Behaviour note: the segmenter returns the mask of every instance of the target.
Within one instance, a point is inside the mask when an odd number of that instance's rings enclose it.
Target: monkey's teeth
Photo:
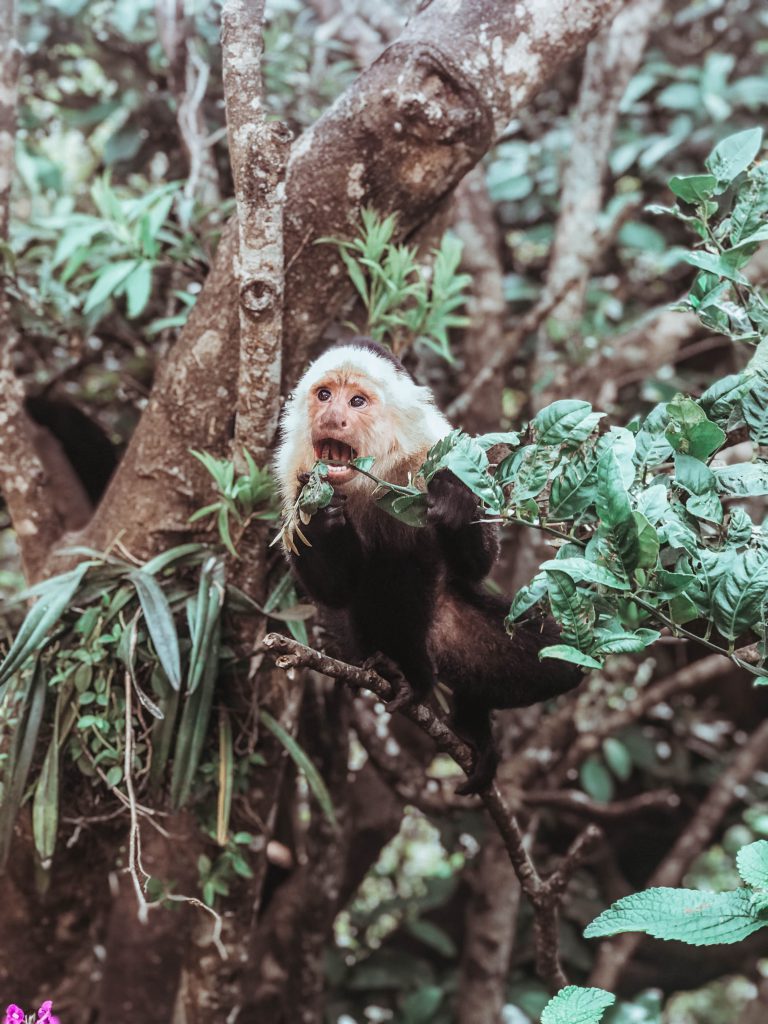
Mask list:
[[[329,444],[323,444],[321,452],[321,458],[325,461],[331,458],[331,452]]]

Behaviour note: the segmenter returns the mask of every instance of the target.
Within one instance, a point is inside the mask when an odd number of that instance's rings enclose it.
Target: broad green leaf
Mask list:
[[[406,921],[406,930],[418,940],[448,959],[456,956],[458,951],[452,938],[441,928],[430,921],[419,918]]]
[[[590,669],[598,669],[602,668],[602,663],[589,655],[584,653],[575,647],[566,644],[549,645],[539,651],[539,660],[546,658],[553,658],[565,661]]]
[[[716,254],[701,250],[694,252],[688,252],[683,255],[683,259],[688,263],[710,273],[744,285],[748,283],[746,278],[740,273],[736,264],[743,265],[746,259],[734,261],[727,253]]]
[[[586,793],[593,799],[602,803],[609,803],[615,794],[615,785],[612,777],[599,757],[592,755],[584,760],[579,771],[580,784]]]
[[[332,801],[324,781],[314,764],[294,738],[262,707],[259,711],[260,720],[282,745],[294,762],[296,766],[304,775],[309,787],[330,824],[336,828],[337,822]]]
[[[423,985],[415,991],[408,994],[401,1001],[398,1018],[401,1024],[427,1024],[432,1021],[445,996],[445,990],[439,985]]]
[[[712,617],[717,628],[728,640],[735,640],[740,634],[764,621],[766,600],[768,595],[768,560],[765,553],[749,549],[741,553],[734,553],[729,569],[719,580],[712,596]]]
[[[547,580],[545,572],[539,572],[530,583],[524,586],[518,591],[513,600],[506,621],[507,627],[512,626],[517,619],[546,596],[547,590]]]
[[[546,1006],[541,1017],[541,1024],[598,1024],[602,1021],[605,1010],[615,1003],[615,995],[599,988],[589,987],[581,987],[570,985],[560,990]]]
[[[388,514],[410,526],[417,527],[427,527],[427,500],[426,495],[422,493],[410,496],[401,495],[394,491],[390,491],[376,499],[376,505]]]
[[[732,244],[737,245],[748,237],[764,223],[768,212],[768,174],[765,164],[759,164],[752,172],[748,180],[739,188],[731,214],[730,223],[730,239]]]
[[[687,594],[678,594],[669,602],[669,615],[674,622],[681,625],[694,620],[700,615],[695,604]]]
[[[661,636],[657,631],[648,630],[643,633],[614,632],[601,635],[594,644],[592,652],[596,657],[604,657],[613,654],[641,653]]]
[[[92,566],[93,562],[84,562],[71,571],[45,581],[37,587],[39,597],[26,616],[0,668],[0,688],[21,667],[31,655],[42,650],[47,644],[51,632],[69,606],[78,590],[88,569]]]
[[[700,397],[699,403],[711,419],[723,426],[727,425],[734,408],[739,404],[742,398],[752,387],[751,374],[743,373],[729,375],[711,385]]]
[[[739,942],[768,923],[758,918],[753,907],[751,889],[740,889],[732,892],[712,893],[686,889],[652,888],[620,899],[590,924],[584,931],[585,937],[592,938],[630,932],[643,932],[659,939],[675,939],[693,945],[709,945]]]
[[[541,570],[555,569],[566,573],[576,582],[589,582],[619,590],[630,590],[630,585],[606,568],[581,557],[571,557],[545,561],[540,566]]]
[[[751,438],[758,445],[768,445],[768,375],[762,370],[748,376],[749,386],[741,398],[741,409],[746,423],[749,429]]]
[[[666,486],[662,484],[655,484],[639,492],[637,496],[637,511],[645,517],[652,525],[657,526],[667,515],[669,508],[669,503]]]
[[[713,150],[705,161],[706,168],[717,178],[718,183],[728,184],[751,164],[760,150],[762,142],[762,128],[757,127],[730,135],[721,141]]]
[[[670,419],[664,435],[675,451],[685,453],[704,461],[725,442],[726,434],[719,426],[708,420],[705,412],[697,403],[688,398],[680,396],[670,403],[667,408]]]
[[[475,442],[481,446],[485,451],[496,445],[505,445],[511,447],[517,447],[520,442],[520,435],[515,432],[496,432],[494,433],[489,433],[475,437]]]
[[[741,546],[747,543],[751,539],[755,526],[752,520],[746,511],[738,506],[730,510],[726,541],[729,546]]]
[[[181,682],[181,671],[178,639],[172,613],[167,599],[160,585],[154,577],[141,570],[130,572],[129,577],[137,592],[147,626],[160,662],[173,688],[179,689]]]
[[[759,840],[741,848],[738,852],[736,860],[738,870],[741,877],[748,885],[763,889],[768,889],[768,840]]]
[[[631,776],[633,769],[633,762],[627,746],[619,740],[613,737],[608,737],[603,741],[602,748],[603,757],[613,773],[620,781],[627,781]]]
[[[625,573],[629,576],[637,566],[640,553],[638,529],[630,504],[617,459],[613,451],[609,451],[602,457],[598,466],[596,508],[598,517],[606,532],[610,544],[620,561]]]
[[[655,466],[667,461],[673,452],[665,433],[669,418],[666,402],[654,407],[645,419],[635,439],[635,460],[639,468],[643,469]]]
[[[503,485],[512,482],[513,488],[511,500],[513,504],[518,504],[537,496],[547,484],[555,456],[551,450],[537,445],[529,445],[512,454],[500,464],[497,473],[497,480]]]
[[[740,497],[759,496],[768,494],[768,461],[758,460],[754,462],[737,464],[721,467],[717,467],[713,470],[718,492],[723,495]]]
[[[711,197],[717,184],[717,180],[714,175],[704,174],[703,175],[677,176],[670,179],[668,184],[671,190],[677,197],[690,204],[696,204]]]
[[[722,506],[716,492],[716,479],[712,471],[701,461],[679,451],[675,456],[675,480],[678,485],[688,491],[691,496],[686,502],[686,508],[697,517],[718,523],[722,522],[723,514]]]
[[[539,444],[554,445],[566,442],[575,443],[585,440],[592,432],[605,413],[593,413],[590,403],[577,400],[565,399],[554,402],[540,411],[532,423]]]
[[[660,548],[660,542],[657,532],[646,517],[640,511],[635,511],[633,515],[638,537],[638,545],[637,568],[653,568],[656,564]]]
[[[464,435],[459,441],[442,459],[440,468],[446,468],[460,480],[491,509],[500,511],[503,504],[503,496],[488,471],[489,465],[487,456],[483,448],[469,435]]]
[[[582,651],[589,650],[592,638],[592,628],[595,618],[595,610],[593,602],[588,599],[587,593],[579,590],[569,575],[560,570],[545,570],[547,577],[549,602],[554,616],[562,628],[563,639],[567,645],[575,646]]]

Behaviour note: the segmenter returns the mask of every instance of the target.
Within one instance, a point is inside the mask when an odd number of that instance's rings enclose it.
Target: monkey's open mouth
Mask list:
[[[353,478],[355,471],[347,464],[358,455],[351,446],[340,440],[328,437],[314,443],[314,452],[316,459],[320,459],[328,465],[329,472],[328,477],[331,483],[343,483]]]

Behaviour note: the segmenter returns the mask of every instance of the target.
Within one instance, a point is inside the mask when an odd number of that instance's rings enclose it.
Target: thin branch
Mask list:
[[[591,824],[579,836],[555,872],[545,879],[541,877],[525,845],[522,832],[511,808],[497,786],[493,785],[480,796],[499,832],[523,890],[533,905],[537,971],[542,979],[554,990],[567,983],[559,963],[558,924],[561,898],[568,880],[587,852],[602,834]],[[277,666],[285,669],[307,667],[358,688],[368,689],[385,702],[394,696],[391,684],[376,672],[345,663],[314,650],[280,634],[269,633],[262,642],[262,649],[274,657]],[[420,703],[401,708],[401,713],[431,737],[440,749],[450,754],[468,775],[472,767],[472,751],[437,716],[431,709]]]
[[[552,807],[599,821],[605,821],[630,816],[650,810],[672,811],[680,808],[680,797],[669,789],[646,792],[619,802],[605,803],[593,800],[580,790],[528,790],[523,795],[524,804],[540,807]]]

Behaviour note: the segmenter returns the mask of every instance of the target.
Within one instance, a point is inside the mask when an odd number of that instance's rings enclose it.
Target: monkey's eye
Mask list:
[[[327,402],[331,397],[331,392],[326,388],[320,388],[317,393],[317,397],[319,401],[323,402]]]
[[[354,395],[350,400],[349,404],[356,408],[364,407],[367,403],[366,399],[360,395]]]

